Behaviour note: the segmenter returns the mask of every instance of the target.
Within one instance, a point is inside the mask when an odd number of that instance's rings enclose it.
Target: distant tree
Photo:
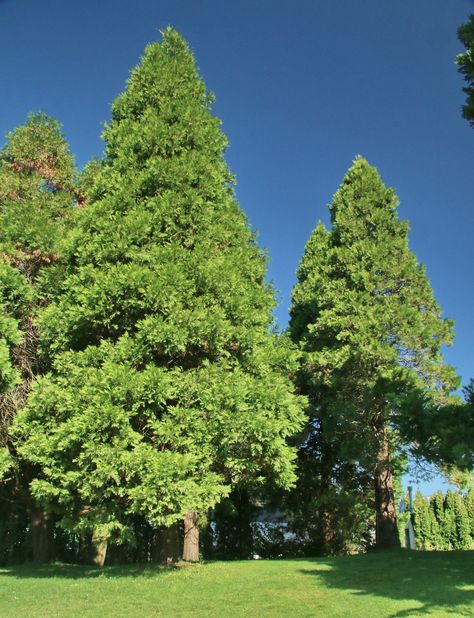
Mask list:
[[[445,509],[445,501],[442,493],[439,489],[430,501],[430,509],[433,513],[439,535],[436,545],[435,544],[436,549],[443,550],[449,549],[449,546],[446,531],[449,527],[446,522]]]
[[[440,490],[430,499],[428,518],[428,529],[429,543],[425,543],[425,529],[422,523],[420,526],[421,517],[415,516],[415,529],[417,540],[423,548],[443,550],[451,549],[458,550],[470,549],[473,541],[471,534],[471,521],[468,498],[460,492],[454,492],[449,488],[444,499]]]
[[[468,520],[470,523],[470,532],[472,539],[473,544],[474,542],[474,489],[471,487],[467,493],[466,492],[464,503],[465,501],[465,506]]]
[[[467,23],[461,26],[458,30],[458,37],[460,41],[465,47],[465,52],[458,55],[456,61],[459,71],[463,76],[467,85],[462,89],[466,95],[466,101],[462,111],[464,118],[470,122],[471,126],[474,126],[474,14],[471,14]]]
[[[200,77],[187,44],[174,29],[165,30],[162,43],[149,45],[138,67],[133,70],[126,91],[113,103],[111,124],[105,128],[105,161],[88,177],[89,206],[83,210],[68,256],[68,272],[57,299],[41,313],[42,346],[53,361],[53,373],[40,380],[28,405],[15,424],[21,457],[37,467],[38,475],[30,486],[35,496],[46,508],[60,512],[66,529],[92,534],[102,562],[105,540],[130,541],[130,519],[139,515],[156,528],[168,528],[184,517],[184,559],[198,559],[198,519],[238,485],[259,484],[267,477],[287,488],[294,480],[294,451],[286,442],[302,425],[301,400],[294,393],[289,375],[296,367],[296,356],[288,341],[273,332],[274,292],[265,280],[266,259],[235,200],[232,177],[222,156],[228,143],[210,109],[212,98]]]
[[[413,510],[414,528],[417,546],[420,549],[430,549],[432,546],[430,518],[429,517],[429,503],[427,499],[423,497],[420,491],[417,491],[415,497],[413,505]]]
[[[31,520],[28,525],[33,540],[33,558],[44,561],[50,550],[47,540],[46,517],[31,498],[27,488],[33,472],[30,466],[15,467],[16,451],[10,435],[10,427],[16,415],[25,405],[34,379],[46,369],[38,347],[39,334],[35,316],[39,307],[46,304],[55,290],[61,268],[60,258],[75,207],[81,197],[74,183],[75,171],[73,159],[57,121],[43,113],[31,114],[26,123],[7,135],[7,142],[0,152],[0,444],[2,448],[0,460],[0,476],[4,477],[0,490],[3,507],[2,512],[9,523],[1,522],[0,527],[6,536],[2,541],[4,559],[16,542],[12,526],[22,521],[22,509],[28,508]],[[24,534],[27,525],[19,523]]]
[[[394,499],[393,475],[398,465],[397,458],[399,446],[411,436],[401,438],[399,429],[409,427],[411,417],[421,412],[410,405],[414,392],[420,393],[431,402],[442,403],[449,401],[448,393],[457,383],[453,370],[443,364],[440,351],[442,345],[451,341],[452,323],[442,318],[423,268],[409,249],[407,240],[408,224],[397,219],[397,199],[394,192],[384,186],[376,170],[359,157],[346,175],[330,206],[332,228],[329,232],[319,223],[307,244],[298,272],[298,282],[293,292],[290,331],[293,340],[299,344],[303,355],[299,379],[302,392],[310,398],[308,429],[315,434],[321,456],[321,474],[333,475],[335,461],[328,464],[328,471],[324,473],[325,448],[333,458],[332,445],[337,444],[337,458],[349,462],[372,475],[375,499],[377,545],[383,547],[399,545]]]
[[[448,489],[444,501],[444,511],[443,524],[441,529],[445,543],[449,549],[453,549],[456,545],[457,537],[455,503],[455,495],[452,490]]]
[[[429,523],[429,549],[436,549],[434,550],[442,549],[443,544],[440,527],[435,515],[432,499],[429,502],[428,525]]]
[[[454,494],[454,518],[456,531],[456,535],[453,544],[453,548],[457,550],[463,550],[470,549],[471,543],[470,523],[467,509],[462,495],[459,491]]]

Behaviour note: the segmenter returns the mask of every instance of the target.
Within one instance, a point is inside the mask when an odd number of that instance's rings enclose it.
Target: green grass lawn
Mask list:
[[[134,566],[106,568],[102,569],[68,565],[40,567],[25,566],[0,569],[0,618],[73,617],[150,617],[154,616],[179,617],[297,617],[392,618],[423,616],[474,616],[474,552],[388,552],[349,557],[270,561],[223,562],[196,565],[177,570]]]

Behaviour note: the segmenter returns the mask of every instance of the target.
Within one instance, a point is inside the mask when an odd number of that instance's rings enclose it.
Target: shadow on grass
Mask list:
[[[154,577],[168,573],[174,570],[172,567],[157,565],[130,565],[103,567],[98,567],[68,564],[56,564],[46,565],[25,564],[21,565],[0,567],[0,576],[11,576],[17,578],[50,578],[67,579],[108,578],[112,579],[119,578],[123,578]]]
[[[343,589],[355,595],[367,595],[401,601],[413,601],[418,602],[416,606],[386,616],[390,618],[401,618],[441,610],[445,613],[455,616],[474,616],[474,551],[452,552],[390,551],[388,552],[376,552],[365,555],[323,559],[319,559],[315,564],[327,566],[325,568],[301,569],[302,573],[318,577],[325,585],[331,588]]]

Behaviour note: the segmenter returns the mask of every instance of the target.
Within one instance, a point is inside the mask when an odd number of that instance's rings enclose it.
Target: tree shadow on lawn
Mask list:
[[[151,578],[171,572],[175,568],[162,565],[138,564],[103,567],[97,567],[81,565],[67,564],[53,564],[37,565],[32,563],[19,565],[0,567],[0,577],[9,576],[21,579],[24,578],[46,578],[69,579],[81,579],[104,578],[108,579],[123,578],[137,578],[147,577]]]
[[[383,616],[387,618],[400,618],[440,610],[447,614],[451,613],[455,616],[474,616],[474,551],[444,552],[405,551],[374,552],[366,555],[350,556],[317,560],[317,564],[323,564],[330,568],[301,569],[302,573],[318,577],[327,587],[347,590],[356,595],[367,595],[402,601],[414,601],[424,604]]]

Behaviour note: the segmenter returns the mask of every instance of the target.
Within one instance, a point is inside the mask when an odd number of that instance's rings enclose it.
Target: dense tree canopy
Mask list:
[[[2,505],[0,520],[0,559],[5,559],[11,552],[40,559],[45,559],[46,543],[40,543],[37,523],[46,519],[36,516],[37,506],[31,498],[28,486],[33,476],[32,467],[20,464],[9,430],[16,415],[25,405],[34,379],[47,368],[38,350],[39,336],[36,317],[39,308],[46,305],[55,289],[62,268],[60,259],[64,243],[80,196],[75,187],[75,174],[74,163],[58,122],[43,113],[30,115],[26,123],[7,135],[7,141],[0,154],[0,448],[0,475],[4,472],[4,481],[0,488],[0,498]]]
[[[47,303],[49,284],[47,271],[59,261],[66,231],[69,227],[77,197],[74,187],[74,163],[57,121],[42,113],[30,115],[26,123],[7,135],[7,141],[0,154],[0,308],[0,390],[4,395],[0,401],[3,432],[8,427],[14,408],[24,402],[24,394],[40,367],[40,360],[36,350],[37,334],[34,319],[39,305]],[[13,386],[17,387],[15,395],[6,393]]]
[[[161,43],[148,46],[139,66],[133,70],[126,90],[113,104],[111,121],[104,131],[105,161],[89,188],[90,202],[83,211],[68,252],[68,271],[56,298],[41,314],[42,348],[53,364],[53,373],[40,380],[15,429],[21,456],[37,467],[38,473],[30,488],[45,507],[62,512],[64,526],[77,530],[96,528],[102,537],[127,538],[130,517],[139,513],[155,526],[170,525],[189,511],[206,512],[238,483],[258,483],[267,476],[286,487],[294,481],[293,451],[285,442],[301,425],[301,405],[288,376],[295,366],[295,356],[287,341],[272,332],[273,289],[265,282],[266,261],[233,195],[233,179],[222,157],[227,141],[210,109],[212,96],[207,93],[186,43],[173,29],[166,29]]]

